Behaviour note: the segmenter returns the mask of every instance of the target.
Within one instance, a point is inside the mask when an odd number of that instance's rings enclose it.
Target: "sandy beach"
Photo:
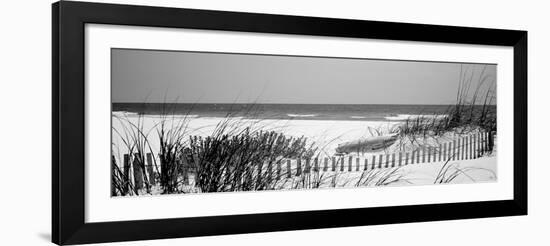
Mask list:
[[[281,132],[288,136],[299,137],[305,137],[319,148],[319,166],[321,170],[316,174],[311,174],[309,178],[317,179],[321,183],[318,188],[331,187],[376,186],[382,177],[388,178],[383,185],[425,185],[437,183],[461,183],[494,182],[497,178],[496,152],[477,159],[442,161],[435,158],[429,163],[412,164],[411,159],[405,160],[404,153],[401,167],[396,159],[393,165],[379,164],[379,159],[374,163],[376,168],[372,170],[373,165],[371,158],[379,158],[388,154],[414,149],[409,143],[395,144],[387,148],[366,153],[351,153],[344,156],[337,156],[337,166],[335,172],[330,169],[332,159],[335,155],[335,149],[339,144],[358,139],[371,137],[377,134],[386,134],[404,122],[397,120],[377,121],[339,120],[335,121],[302,119],[298,117],[290,120],[258,120],[235,117],[230,119],[237,128],[248,127],[270,131]],[[120,112],[114,112],[112,122],[113,128],[119,130],[132,125],[141,127],[146,136],[154,157],[158,154],[159,144],[159,138],[156,131],[163,120],[169,128],[185,122],[185,130],[189,136],[207,137],[212,135],[217,127],[226,118],[216,117],[199,117],[195,115],[185,116],[172,115],[166,118],[156,115],[139,115],[134,113]],[[113,150],[117,163],[121,163],[123,154],[128,152],[121,137],[118,133],[113,132]],[[298,182],[302,182],[304,178],[296,175],[297,160],[291,160],[292,177],[281,184],[281,189],[291,189]],[[457,135],[449,133],[435,138],[428,138],[420,141],[427,146],[435,146],[439,143],[452,141]],[[325,157],[329,160],[328,170],[322,170],[322,161]],[[369,172],[379,177],[366,181]],[[190,185],[193,186],[194,177],[190,174]],[[364,162],[366,158],[368,165],[365,172]],[[347,170],[352,160],[352,171]],[[356,159],[360,161],[360,167],[357,167]],[[284,164],[282,172],[286,172]]]

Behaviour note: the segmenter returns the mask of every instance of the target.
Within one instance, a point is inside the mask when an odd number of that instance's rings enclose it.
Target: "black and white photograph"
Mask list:
[[[5,2],[2,15],[2,127],[2,196],[0,245],[167,245],[280,246],[303,244],[319,246],[360,245],[450,245],[536,245],[547,240],[550,203],[547,160],[550,75],[547,68],[550,39],[548,10],[543,1],[483,1],[465,0],[458,2],[390,0],[386,1],[240,0],[177,1],[171,0],[30,0]]]
[[[111,48],[111,197],[120,197],[227,192],[251,192],[329,189],[377,189],[390,186],[457,185],[494,182],[498,181],[497,110],[497,64],[410,60],[391,60],[360,58],[281,55]]]

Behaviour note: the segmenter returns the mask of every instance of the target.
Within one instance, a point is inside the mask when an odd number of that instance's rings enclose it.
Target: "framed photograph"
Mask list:
[[[522,31],[339,19],[63,1],[53,4],[53,68],[52,239],[56,244],[75,244],[384,224],[521,215],[527,215],[527,31]]]

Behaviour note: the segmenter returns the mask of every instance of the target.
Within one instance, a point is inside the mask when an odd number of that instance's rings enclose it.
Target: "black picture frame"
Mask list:
[[[52,242],[59,244],[75,244],[201,236],[355,226],[507,216],[527,215],[527,31],[521,31],[370,21],[246,13],[140,6],[63,1],[52,4],[52,198]],[[236,215],[94,223],[85,223],[84,217],[85,177],[84,161],[85,103],[84,97],[85,23],[95,23],[137,26],[181,28],[321,36],[468,44],[492,45],[513,47],[514,119],[513,200],[507,200],[365,208]]]

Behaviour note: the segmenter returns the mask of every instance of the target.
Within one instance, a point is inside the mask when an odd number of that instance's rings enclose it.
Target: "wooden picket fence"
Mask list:
[[[494,133],[490,132],[480,132],[464,136],[455,136],[453,140],[433,146],[419,148],[412,151],[372,155],[366,157],[350,156],[345,157],[341,156],[335,156],[322,158],[302,159],[286,159],[277,161],[274,163],[263,163],[257,164],[257,172],[261,173],[264,172],[277,178],[290,178],[313,172],[358,172],[373,169],[401,167],[405,165],[431,163],[451,161],[476,159],[493,150],[494,144]],[[138,155],[134,156],[132,164],[128,154],[124,154],[123,164],[122,168],[118,167],[113,156],[112,164],[112,176],[118,170],[122,170],[126,182],[136,191],[144,187],[144,181],[147,180],[151,183],[156,183],[162,170],[154,165],[153,160],[153,155],[147,152],[146,157],[145,173],[137,161]],[[178,168],[179,172],[183,177],[185,183],[189,184],[190,177],[195,175],[195,167],[184,161],[178,161]],[[200,162],[196,156],[188,156],[192,159],[191,164]],[[111,192],[115,192],[113,187]]]

